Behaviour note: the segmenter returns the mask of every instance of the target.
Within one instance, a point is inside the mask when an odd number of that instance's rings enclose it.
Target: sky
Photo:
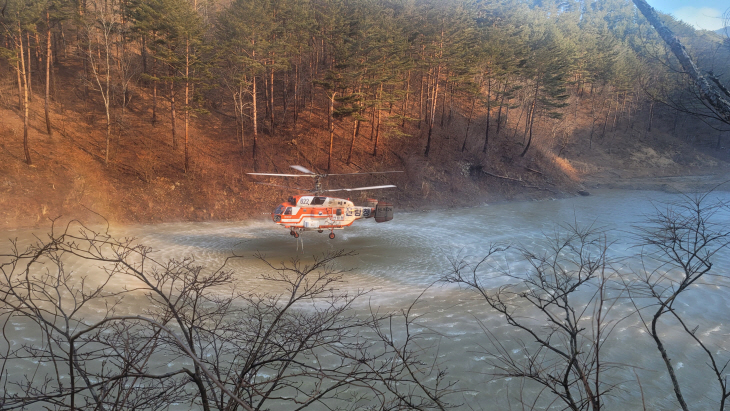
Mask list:
[[[690,1],[684,0],[646,0],[649,4],[659,11],[673,15],[676,18],[696,27],[694,28],[709,30],[716,30],[723,27],[723,13],[730,8],[730,3],[726,0],[694,0]]]

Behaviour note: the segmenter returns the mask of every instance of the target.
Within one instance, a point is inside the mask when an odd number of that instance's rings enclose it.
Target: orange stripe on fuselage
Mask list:
[[[303,218],[310,218],[323,221],[336,216],[333,214],[327,214],[324,211],[320,216],[319,210],[324,208],[299,208],[295,214],[289,215],[282,215],[281,221],[276,223],[288,227],[303,227]],[[344,219],[342,220],[342,224],[320,225],[319,228],[333,228],[350,226],[355,220],[362,218],[362,216],[349,216],[354,218],[349,223],[345,223]],[[338,207],[332,207],[333,210],[340,208]],[[309,211],[311,210],[316,210],[313,212]]]

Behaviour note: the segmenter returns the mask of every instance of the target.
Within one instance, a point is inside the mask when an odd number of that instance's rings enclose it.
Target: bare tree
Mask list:
[[[129,239],[116,240],[105,231],[95,231],[74,222],[21,250],[15,242],[9,253],[0,255],[0,320],[5,338],[0,344],[0,410],[11,410],[30,406],[51,409],[95,409],[100,410],[161,409],[178,402],[205,410],[299,409],[311,407],[348,408],[354,399],[357,406],[379,406],[384,409],[447,409],[446,397],[454,392],[439,363],[424,363],[427,345],[417,345],[420,335],[409,330],[415,319],[404,313],[405,341],[393,337],[401,334],[397,318],[391,313],[358,315],[351,306],[365,291],[346,292],[337,289],[346,271],[336,268],[335,260],[352,254],[340,250],[317,257],[307,263],[297,258],[278,264],[269,263],[262,254],[256,256],[272,270],[261,278],[283,290],[278,294],[237,290],[234,272],[226,267],[228,259],[218,268],[208,269],[197,264],[193,258],[155,260],[152,250]],[[79,274],[66,268],[80,264],[99,266],[86,274]],[[8,372],[21,368],[25,373]]]
[[[120,305],[129,290],[109,290],[109,281],[120,272],[114,267],[89,276],[79,276],[66,268],[70,257],[76,254],[96,254],[106,244],[103,236],[83,234],[86,239],[75,243],[76,239],[52,232],[49,237],[21,250],[14,243],[10,253],[1,255],[0,271],[3,277],[0,293],[0,314],[4,328],[4,344],[1,361],[3,394],[0,403],[2,409],[16,409],[30,406],[51,409],[128,409],[136,406],[161,407],[169,400],[185,400],[185,394],[179,390],[186,382],[178,378],[181,370],[159,374],[152,371],[149,364],[150,354],[157,344],[157,335],[144,335],[141,321],[132,316],[119,316]],[[142,388],[133,382],[142,379],[147,381]],[[21,374],[8,372],[19,367],[25,371]],[[15,333],[9,328],[15,324]]]
[[[112,3],[93,1],[88,4],[91,12],[83,16],[88,17],[83,21],[86,37],[85,52],[91,71],[91,76],[88,81],[92,88],[99,92],[104,106],[106,123],[104,158],[105,165],[109,164],[109,157],[112,122],[111,114],[112,94],[112,71],[115,64],[115,58],[113,51],[119,16],[118,11]]]
[[[247,101],[247,96],[250,95],[251,83],[245,74],[243,74],[237,64],[228,63],[224,65],[221,70],[220,80],[227,90],[232,99],[235,114],[236,124],[236,132],[239,139],[242,159],[246,153],[246,126],[247,118],[246,111],[252,106]]]
[[[383,347],[367,363],[376,376],[373,392],[378,393],[377,398],[380,409],[385,410],[411,409],[416,410],[446,410],[459,405],[447,402],[447,397],[459,391],[455,389],[456,382],[447,380],[447,366],[438,359],[439,344],[425,341],[437,333],[418,323],[419,316],[414,314],[415,307],[419,304],[422,295],[397,315],[390,315],[384,319],[379,317],[376,310],[371,310],[372,327],[377,337],[375,342]],[[414,328],[428,330],[430,331],[415,331]],[[434,358],[426,363],[423,358]],[[402,325],[398,322],[402,319]]]
[[[684,397],[683,390],[693,386],[690,381],[680,382],[669,354],[672,349],[677,350],[676,346],[668,345],[664,335],[675,320],[679,326],[706,356],[708,366],[719,387],[718,410],[724,410],[730,394],[727,378],[727,368],[730,363],[730,357],[720,360],[722,350],[703,340],[697,332],[699,325],[693,327],[697,322],[697,318],[690,318],[688,311],[680,302],[685,295],[700,287],[727,286],[727,279],[713,270],[713,259],[717,253],[730,245],[730,228],[727,223],[728,204],[711,200],[712,192],[694,196],[685,195],[681,201],[656,207],[655,215],[648,220],[648,224],[637,228],[643,246],[641,267],[635,280],[629,283],[627,289],[647,332],[653,339],[667,369],[677,401],[683,410],[687,411],[690,407]]]
[[[530,406],[537,403],[542,392],[547,391],[554,396],[549,402],[561,401],[567,410],[598,410],[604,407],[602,398],[617,386],[603,380],[603,373],[617,365],[604,360],[601,351],[608,337],[621,319],[612,315],[611,311],[621,294],[620,289],[609,287],[617,278],[607,254],[609,243],[602,231],[574,226],[547,238],[544,250],[534,251],[524,247],[517,247],[518,259],[529,263],[529,272],[513,272],[509,269],[496,265],[495,257],[502,255],[511,247],[492,244],[484,257],[455,256],[451,258],[451,271],[443,278],[447,282],[462,285],[478,293],[490,307],[503,317],[505,322],[533,342],[517,339],[519,347],[508,347],[477,318],[489,342],[486,349],[496,378],[517,378],[534,381],[544,388]],[[492,269],[502,274],[498,277],[510,283],[495,288],[488,283]]]

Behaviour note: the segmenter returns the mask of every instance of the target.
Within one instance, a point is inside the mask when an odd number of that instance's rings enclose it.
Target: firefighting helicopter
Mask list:
[[[290,234],[298,239],[301,232],[315,230],[321,233],[328,229],[330,240],[335,238],[334,230],[349,227],[356,220],[364,218],[374,218],[376,222],[385,222],[393,219],[393,207],[391,203],[370,199],[365,206],[356,206],[348,199],[330,197],[323,194],[327,192],[344,191],[357,191],[392,188],[396,185],[385,185],[351,188],[329,189],[323,189],[321,181],[324,177],[333,176],[397,173],[402,171],[394,171],[351,173],[328,174],[316,173],[302,166],[292,165],[290,167],[304,174],[260,173],[246,173],[250,175],[286,177],[307,177],[315,179],[313,189],[307,189],[260,182],[259,184],[292,189],[307,192],[307,194],[292,195],[284,202],[278,205],[271,215],[273,222],[290,230]]]

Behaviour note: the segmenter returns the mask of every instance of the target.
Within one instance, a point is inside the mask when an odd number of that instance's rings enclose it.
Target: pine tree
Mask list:
[[[571,45],[565,43],[555,21],[547,19],[536,21],[531,27],[527,43],[529,49],[524,64],[521,68],[521,73],[531,80],[531,101],[526,122],[527,141],[520,156],[524,157],[531,145],[535,122],[538,117],[543,114],[551,118],[559,118],[563,115],[558,109],[566,106],[565,101],[568,97],[566,88],[567,78],[573,67],[574,59],[574,50]]]

